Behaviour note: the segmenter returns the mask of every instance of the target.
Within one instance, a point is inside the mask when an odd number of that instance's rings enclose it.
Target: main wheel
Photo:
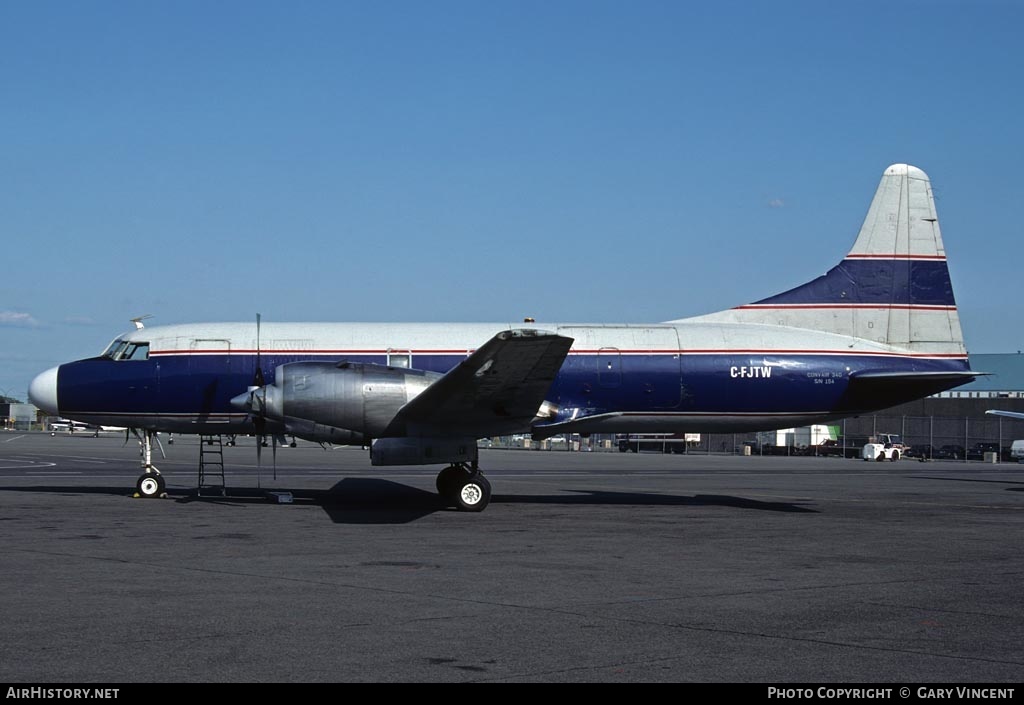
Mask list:
[[[468,477],[468,472],[461,467],[456,465],[452,465],[443,469],[438,475],[436,479],[436,486],[438,493],[442,498],[447,500],[454,492],[456,486],[460,480]]]
[[[489,481],[478,472],[457,483],[453,497],[456,508],[461,511],[474,512],[481,512],[489,503],[491,495],[491,487]]]
[[[885,460],[885,455],[884,451],[880,451],[876,459],[877,462],[881,462]]]
[[[899,461],[900,457],[900,453],[897,451],[893,451],[891,458],[890,457],[891,462],[895,462]]]
[[[153,473],[145,473],[138,478],[137,485],[137,489],[140,495],[145,498],[153,498],[158,497],[164,493],[166,486],[164,478],[160,475]]]

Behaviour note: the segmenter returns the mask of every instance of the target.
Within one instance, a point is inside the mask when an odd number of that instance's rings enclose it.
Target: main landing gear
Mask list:
[[[143,471],[136,484],[138,496],[144,498],[166,497],[166,483],[159,471],[152,463],[152,443],[154,432],[146,430],[139,436],[142,449],[142,459],[141,464]]]
[[[470,463],[455,463],[442,470],[437,477],[436,484],[439,495],[448,505],[455,506],[459,511],[480,512],[488,505],[491,495],[491,487],[489,482],[480,471],[477,461]]]

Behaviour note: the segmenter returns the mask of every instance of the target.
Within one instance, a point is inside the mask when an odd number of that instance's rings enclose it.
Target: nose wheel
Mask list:
[[[155,473],[146,473],[139,477],[136,487],[140,496],[146,498],[155,498],[164,495],[166,491],[166,484],[163,476]]]
[[[137,496],[143,498],[157,498],[166,496],[166,481],[152,462],[152,441],[154,437],[154,432],[146,430],[141,434],[135,431],[140,441],[143,474],[139,477],[136,484]]]
[[[449,506],[453,506],[460,511],[473,512],[481,512],[489,503],[491,495],[491,488],[490,484],[477,467],[459,463],[450,466],[441,471],[437,477],[436,484],[439,495]]]

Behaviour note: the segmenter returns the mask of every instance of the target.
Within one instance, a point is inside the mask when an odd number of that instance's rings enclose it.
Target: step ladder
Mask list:
[[[202,497],[204,489],[218,492],[221,497],[226,496],[226,488],[223,455],[222,437],[218,435],[201,435],[200,442],[197,495]]]

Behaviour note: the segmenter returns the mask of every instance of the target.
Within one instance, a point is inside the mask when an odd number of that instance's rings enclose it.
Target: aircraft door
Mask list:
[[[628,355],[623,354],[622,367],[623,385],[638,390],[639,394],[635,402],[639,408],[654,409],[672,409],[679,406],[681,397],[681,361],[679,340],[675,327],[632,327],[632,344]]]
[[[600,386],[608,388],[614,388],[621,385],[621,354],[619,349],[614,347],[603,347],[598,352],[598,379]]]
[[[192,394],[198,393],[199,398],[195,400],[200,411],[200,420],[209,422],[211,414],[222,413],[230,410],[230,399],[245,389],[234,389],[230,383],[230,375],[232,370],[231,357],[231,341],[227,339],[197,339],[190,339],[189,348],[189,388]]]
[[[680,346],[676,329],[671,326],[563,326],[558,328],[559,333],[575,339],[573,351],[566,360],[560,378],[560,403],[586,403],[588,399],[597,408],[636,409],[671,409],[679,407],[681,396],[681,379]]]

